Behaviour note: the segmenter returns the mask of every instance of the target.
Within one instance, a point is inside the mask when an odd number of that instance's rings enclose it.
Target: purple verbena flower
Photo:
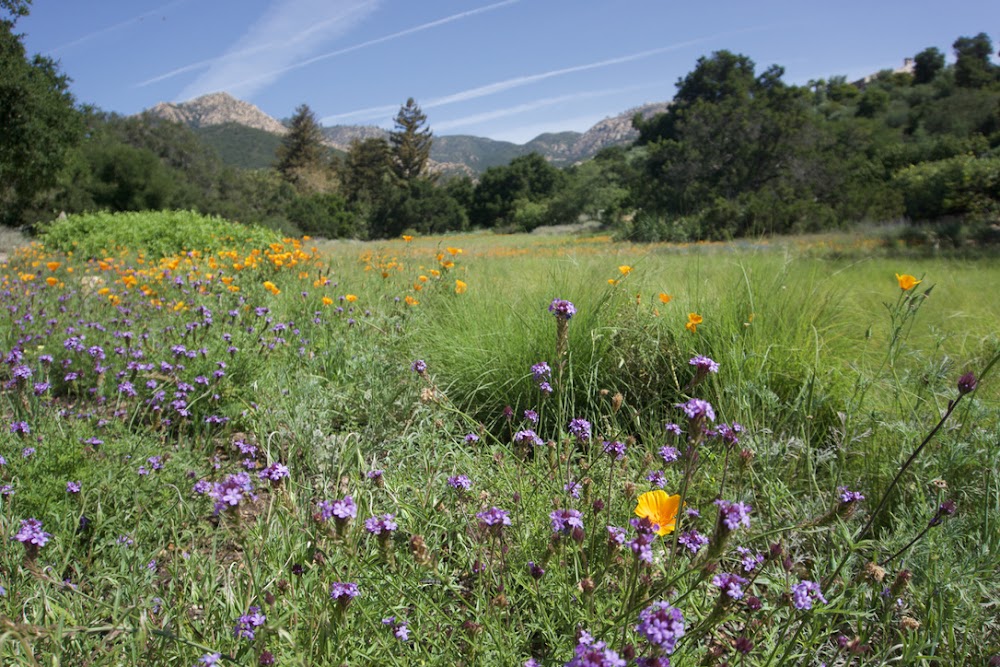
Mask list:
[[[518,444],[538,446],[544,445],[544,441],[531,429],[527,429],[516,432],[513,437],[514,442]]]
[[[589,441],[591,434],[591,425],[589,421],[581,418],[575,418],[569,422],[568,427],[569,432],[583,442]]]
[[[714,576],[712,580],[712,584],[720,589],[729,597],[733,599],[742,599],[744,592],[742,586],[748,583],[748,580],[734,573],[721,573]]]
[[[462,491],[469,491],[472,487],[472,482],[467,476],[463,475],[449,476],[447,480],[448,485],[457,490]]]
[[[551,376],[551,369],[548,363],[544,361],[531,365],[531,371],[534,381],[540,382]]]
[[[812,581],[804,580],[791,587],[792,599],[793,605],[800,610],[811,610],[814,601],[818,601],[826,605],[827,601],[821,592],[819,584]]]
[[[239,618],[234,629],[234,635],[238,638],[244,638],[250,640],[255,638],[255,629],[263,626],[266,621],[266,617],[257,606],[251,606],[248,613]]]
[[[865,500],[865,496],[861,493],[856,491],[850,491],[845,485],[838,488],[839,499],[841,503],[848,504]]]
[[[427,368],[427,363],[423,360],[419,359],[414,361],[411,365],[411,370],[416,373],[422,375],[426,372]]]
[[[695,366],[699,374],[717,373],[719,369],[719,364],[710,358],[703,355],[698,355],[689,360],[689,365]]]
[[[647,481],[651,482],[655,487],[661,489],[665,486],[667,481],[665,475],[663,471],[658,470],[650,473],[647,477]]]
[[[753,550],[740,546],[735,549],[741,557],[741,561],[744,571],[748,573],[755,569],[764,562],[764,557],[762,553],[751,551]]]
[[[550,304],[548,308],[549,312],[553,313],[559,319],[569,320],[572,316],[576,314],[576,309],[573,303],[567,300],[555,298]]]
[[[652,604],[641,612],[639,616],[640,622],[635,629],[641,635],[651,644],[667,654],[671,654],[675,649],[677,641],[685,635],[685,623],[681,611],[664,601],[659,601]]]
[[[715,422],[715,413],[713,408],[710,403],[701,399],[693,398],[685,403],[675,406],[681,408],[690,420],[696,420],[706,418],[710,421]]]
[[[581,511],[570,509],[563,509],[561,510],[556,510],[550,513],[550,517],[553,531],[557,533],[569,534],[575,528],[584,529]]]
[[[21,520],[21,528],[13,538],[14,539],[26,545],[30,544],[39,547],[43,547],[53,535],[42,530],[42,522],[34,518]]]
[[[626,452],[626,446],[624,443],[617,441],[603,441],[603,451],[615,460],[618,461],[622,460],[625,456]]]
[[[660,448],[659,452],[664,462],[668,464],[677,461],[680,455],[679,450],[674,447],[668,445]]]
[[[357,584],[352,582],[335,582],[331,584],[330,593],[331,599],[345,606],[360,594]]]
[[[68,493],[76,494],[81,491],[81,481],[68,481],[66,485],[66,489]]]
[[[394,531],[398,528],[398,523],[394,520],[395,514],[385,514],[381,516],[373,516],[365,520],[364,524],[367,531],[374,535],[388,534]]]
[[[278,482],[282,479],[289,477],[290,473],[288,468],[279,462],[274,462],[257,474],[260,480],[269,480],[273,483]]]
[[[684,532],[678,536],[678,543],[687,548],[692,554],[696,554],[704,547],[708,545],[709,541],[708,537],[701,534],[696,530],[690,530]]]
[[[620,657],[616,652],[606,646],[605,642],[596,642],[588,632],[581,632],[579,640],[574,652],[574,658],[565,664],[564,667],[626,667],[626,661]]]
[[[739,502],[732,502],[720,499],[714,502],[719,508],[720,516],[720,520],[727,529],[731,531],[736,529],[741,526],[748,528],[750,527],[750,520],[749,515],[753,509],[745,503]]]
[[[499,529],[502,526],[507,526],[512,525],[509,515],[506,511],[494,506],[487,510],[482,511],[476,514],[476,516],[484,527]]]

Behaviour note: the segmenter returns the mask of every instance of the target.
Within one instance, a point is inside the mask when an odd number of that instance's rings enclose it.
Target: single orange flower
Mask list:
[[[640,495],[635,512],[637,516],[648,519],[656,528],[656,532],[662,536],[673,532],[675,528],[677,515],[680,504],[680,495],[668,496],[663,490],[658,489]]]
[[[696,333],[697,326],[703,322],[703,317],[696,313],[691,312],[688,316],[688,321],[685,325],[686,329],[693,333]]]
[[[619,270],[622,275],[627,275],[632,271],[632,267],[627,265],[623,265],[618,267]]]
[[[914,276],[907,274],[900,275],[895,273],[900,289],[906,291],[913,289],[916,285],[920,284],[923,280],[917,280]]]
[[[352,294],[346,294],[344,298],[347,302],[351,303],[356,302],[358,298],[356,295]]]
[[[412,235],[402,235],[402,240],[403,238],[404,242],[408,242],[412,241],[413,237]]]
[[[658,296],[661,303],[665,304],[669,303],[672,299],[672,296],[666,293],[661,292]]]

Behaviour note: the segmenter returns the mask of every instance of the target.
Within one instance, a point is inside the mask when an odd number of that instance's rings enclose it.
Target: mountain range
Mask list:
[[[518,156],[537,152],[556,166],[566,166],[592,157],[604,147],[629,144],[638,136],[631,123],[633,116],[638,113],[646,117],[665,111],[669,103],[661,102],[644,105],[602,120],[583,133],[571,131],[541,134],[525,144],[518,144],[470,135],[434,135],[431,154],[432,168],[444,173],[476,175],[493,166],[505,165]],[[263,112],[257,107],[223,92],[205,95],[183,103],[161,103],[143,112],[154,117],[187,125],[205,142],[215,148],[226,163],[245,168],[263,168],[273,164],[274,152],[287,130],[285,124]],[[388,131],[374,126],[336,125],[323,128],[325,143],[336,152],[346,152],[353,140],[388,136]]]

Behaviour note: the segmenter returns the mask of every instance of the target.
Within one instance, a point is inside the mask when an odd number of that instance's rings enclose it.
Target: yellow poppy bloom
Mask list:
[[[665,304],[669,303],[672,299],[672,296],[666,293],[661,292],[658,296],[661,303]]]
[[[332,298],[324,296],[322,299],[322,302],[324,306],[328,306],[333,304],[334,302]]]
[[[46,266],[49,270],[54,272],[55,271],[61,266],[61,263],[57,261],[51,261],[46,264]]]
[[[450,255],[455,256],[463,252],[463,250],[459,248],[447,247],[446,249],[447,251]]]
[[[696,333],[697,326],[703,322],[703,317],[696,313],[689,313],[688,317],[688,321],[685,325],[686,329],[693,333]]]
[[[632,267],[627,265],[623,265],[618,267],[619,270],[622,275],[627,275],[632,271]]]
[[[347,302],[352,303],[356,301],[357,301],[358,297],[356,295],[350,294],[346,294],[344,298]]]
[[[907,291],[912,289],[923,281],[917,280],[914,276],[906,274],[901,275],[897,274],[895,275],[901,290]]]
[[[461,294],[465,293],[467,289],[467,285],[464,281],[456,280],[456,285],[455,290],[456,294]]]
[[[408,306],[412,306],[419,305],[419,301],[408,294],[405,298],[405,302]]]
[[[608,284],[612,286],[616,286],[618,284],[618,280],[614,279],[608,279]]]
[[[639,495],[638,504],[635,510],[637,516],[646,518],[657,527],[657,533],[662,536],[673,532],[675,528],[677,515],[680,503],[680,495],[669,496],[662,490],[658,489]]]
[[[414,236],[408,235],[402,235],[402,240],[403,238],[404,242],[408,242],[412,241],[413,237]]]

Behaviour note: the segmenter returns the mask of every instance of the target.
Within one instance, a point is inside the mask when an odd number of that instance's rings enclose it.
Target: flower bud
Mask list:
[[[958,390],[960,395],[964,395],[974,391],[978,383],[978,381],[973,372],[967,372],[959,378],[957,385]]]

